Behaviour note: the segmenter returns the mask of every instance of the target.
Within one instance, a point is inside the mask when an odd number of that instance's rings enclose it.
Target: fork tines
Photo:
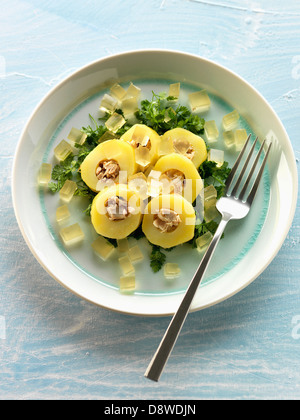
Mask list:
[[[251,205],[255,195],[264,170],[268,156],[272,143],[270,142],[265,153],[265,155],[260,165],[259,162],[267,140],[263,141],[254,159],[252,157],[259,138],[257,136],[247,155],[246,150],[250,141],[251,135],[250,133],[226,181],[226,190],[225,192],[227,196],[233,196],[238,199],[245,201],[250,205]],[[246,176],[246,170],[251,160],[251,166],[246,179],[243,183],[243,188],[239,192],[239,187],[243,178]],[[249,187],[251,181],[252,179],[252,187],[248,194],[247,198],[244,198]],[[245,159],[241,167],[241,162],[245,156]],[[229,188],[233,185],[234,184],[231,191],[229,193]],[[253,177],[254,173],[256,177]]]

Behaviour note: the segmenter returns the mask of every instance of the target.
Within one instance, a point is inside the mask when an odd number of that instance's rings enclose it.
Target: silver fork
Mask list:
[[[214,235],[210,244],[205,253],[177,311],[174,315],[145,373],[145,377],[154,381],[158,381],[177,339],[188,313],[195,294],[202,280],[213,254],[227,224],[231,220],[243,219],[249,212],[260,182],[271,146],[271,142],[268,146],[263,160],[260,165],[259,160],[265,145],[265,140],[264,140],[254,160],[251,164],[248,174],[245,175],[248,166],[254,151],[258,138],[253,143],[247,156],[245,152],[251,137],[250,134],[246,142],[237,159],[226,181],[224,196],[217,201],[217,208],[222,216],[221,221]],[[245,160],[238,173],[238,169],[245,154]]]

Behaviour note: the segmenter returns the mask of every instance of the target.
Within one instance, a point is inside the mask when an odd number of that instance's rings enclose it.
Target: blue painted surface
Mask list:
[[[67,75],[91,61],[114,53],[140,48],[170,48],[198,54],[224,65],[241,75],[262,93],[280,117],[290,137],[298,164],[300,153],[299,125],[300,105],[300,3],[296,1],[261,0],[240,2],[236,0],[152,0],[73,1],[57,0],[10,0],[2,9],[0,19],[0,175],[1,228],[0,283],[0,399],[245,399],[300,399],[300,310],[299,255],[300,214],[298,206],[292,227],[282,248],[272,263],[254,283],[232,298],[216,306],[189,316],[159,384],[153,383],[143,377],[144,371],[169,322],[168,318],[145,319],[121,315],[93,306],[70,293],[53,280],[38,264],[24,242],[13,213],[10,188],[13,156],[21,130],[34,108],[47,92]]]

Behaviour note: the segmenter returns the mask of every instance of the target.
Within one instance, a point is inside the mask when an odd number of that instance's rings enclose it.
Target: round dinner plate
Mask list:
[[[58,143],[67,136],[72,127],[81,128],[91,124],[90,113],[96,120],[101,99],[115,81],[127,87],[131,81],[142,90],[142,98],[152,99],[152,90],[156,93],[167,91],[170,83],[181,82],[180,103],[187,104],[188,94],[205,88],[211,98],[212,108],[202,116],[207,120],[215,120],[220,132],[219,140],[210,147],[224,150],[221,124],[222,116],[236,108],[241,116],[239,126],[261,140],[265,138],[273,143],[266,170],[251,212],[244,220],[230,222],[212,260],[206,275],[194,298],[191,311],[199,310],[227,299],[251,283],[268,266],[279,250],[290,228],[295,211],[297,195],[297,175],[295,159],[289,138],[278,116],[262,96],[243,79],[231,71],[213,62],[194,55],[176,51],[158,50],[140,50],[119,54],[98,60],[84,67],[68,77],[51,90],[34,111],[23,131],[17,147],[13,166],[12,189],[13,201],[16,217],[24,238],[35,257],[48,273],[62,285],[77,295],[97,305],[120,312],[134,315],[155,316],[171,315],[177,310],[184,293],[201,259],[201,253],[185,244],[166,253],[168,262],[178,262],[182,274],[171,282],[165,280],[162,270],[154,275],[149,264],[150,246],[144,238],[130,243],[139,245],[144,255],[144,260],[136,266],[137,290],[131,294],[120,293],[118,285],[120,274],[116,256],[104,263],[92,253],[91,243],[96,236],[89,218],[83,211],[85,204],[83,197],[75,197],[70,204],[71,216],[70,224],[79,222],[85,234],[83,244],[72,249],[65,248],[59,237],[59,227],[55,219],[55,210],[59,204],[59,196],[37,186],[37,174],[42,162],[56,163],[52,151]],[[225,158],[231,166],[237,156],[231,150],[225,150]]]

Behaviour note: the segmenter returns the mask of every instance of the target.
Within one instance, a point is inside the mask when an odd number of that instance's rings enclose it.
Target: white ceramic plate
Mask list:
[[[53,149],[69,132],[73,126],[79,128],[90,124],[89,113],[96,117],[101,98],[114,81],[128,85],[130,80],[142,88],[143,97],[151,98],[151,89],[156,92],[167,91],[170,82],[182,82],[180,102],[185,102],[189,92],[206,88],[212,99],[212,109],[204,116],[206,120],[215,119],[221,132],[221,117],[236,107],[241,116],[240,126],[262,139],[266,137],[273,140],[273,149],[269,159],[269,164],[253,208],[246,220],[230,223],[214,256],[206,276],[193,301],[192,310],[198,310],[215,304],[233,295],[251,283],[270,263],[279,250],[289,230],[294,214],[297,195],[297,177],[294,155],[287,133],[276,114],[262,96],[244,80],[229,70],[211,61],[193,55],[175,51],[155,50],[142,50],[120,54],[99,60],[86,66],[70,76],[49,92],[33,113],[21,136],[14,159],[12,188],[14,208],[21,231],[30,249],[47,272],[66,288],[83,298],[100,306],[128,314],[157,316],[173,314],[176,310],[199,262],[200,254],[185,245],[167,254],[168,261],[178,261],[182,270],[181,276],[172,283],[167,283],[161,272],[154,275],[149,266],[148,256],[150,249],[146,242],[139,242],[145,255],[145,262],[136,267],[137,291],[132,295],[120,294],[118,288],[119,273],[117,264],[102,263],[91,251],[90,243],[96,237],[89,220],[81,211],[84,206],[83,200],[78,197],[71,202],[72,223],[79,222],[86,233],[84,245],[71,250],[65,249],[60,241],[55,220],[55,210],[59,202],[59,198],[37,188],[37,172],[43,160],[54,164]],[[231,165],[236,157],[227,151],[225,157]],[[219,143],[211,147],[222,148],[222,132]]]

